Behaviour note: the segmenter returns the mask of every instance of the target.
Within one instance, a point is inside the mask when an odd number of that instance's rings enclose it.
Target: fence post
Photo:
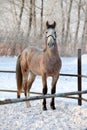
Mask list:
[[[82,70],[80,69],[82,68],[81,65],[81,49],[78,49],[78,75],[81,75]],[[78,91],[82,91],[82,77],[80,76],[78,76]],[[79,94],[78,105],[80,105],[81,107],[82,103],[82,99],[81,101],[82,95],[83,94]]]

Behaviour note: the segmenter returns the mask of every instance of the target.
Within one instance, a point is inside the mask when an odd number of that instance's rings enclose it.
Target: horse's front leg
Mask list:
[[[44,74],[43,76],[42,74],[42,78],[43,88],[43,93],[44,95],[47,94],[47,83],[46,74]],[[46,103],[46,99],[43,99],[43,110],[47,110]]]
[[[56,90],[56,84],[59,76],[54,76],[52,79],[52,85],[51,94],[55,94]],[[55,107],[55,104],[54,97],[53,97],[50,104],[50,105],[53,110],[57,109]]]

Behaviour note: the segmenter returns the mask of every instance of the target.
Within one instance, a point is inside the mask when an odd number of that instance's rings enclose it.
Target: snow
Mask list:
[[[55,101],[56,106],[56,110],[51,110],[50,105],[50,99],[47,99],[47,106],[48,110],[47,111],[43,111],[42,108],[42,100],[35,101],[31,101],[31,107],[29,108],[27,108],[25,103],[21,103],[6,105],[1,105],[0,108],[0,130],[86,130],[87,128],[87,103],[85,102],[84,101],[82,106],[78,106],[77,104],[77,100],[71,99],[60,98],[56,98]],[[77,91],[77,78],[75,77],[63,77],[61,75],[57,84],[57,93],[66,92]],[[0,89],[9,89],[16,90],[16,85],[15,74],[4,73],[0,73]],[[77,58],[75,57],[70,58],[64,57],[66,58],[62,58],[62,66],[61,73],[76,74],[77,74]],[[15,70],[16,63],[17,57],[0,57],[0,70]],[[41,77],[37,76],[37,77],[32,87],[31,91],[40,92],[42,92],[42,87]],[[86,55],[82,55],[82,73],[83,75],[87,75],[87,55],[85,54]],[[16,93],[10,93],[0,92],[0,99],[3,99],[16,98]],[[86,90],[87,88],[87,78],[83,78],[82,81],[83,90]],[[48,83],[48,93],[50,93],[51,87],[51,78],[49,78],[47,79]],[[86,94],[82,96],[85,97],[87,100],[87,96]],[[24,94],[22,94],[21,97],[24,97]],[[32,95],[33,94],[29,95],[32,96]]]
[[[32,107],[30,108],[26,108],[24,103],[21,103],[9,105],[5,105],[0,107],[0,129],[3,130],[86,130],[87,126],[87,108],[73,105],[74,104],[70,104],[63,102],[56,102],[56,109],[57,110],[53,111],[49,108],[50,109],[46,111],[42,111],[41,107],[41,103],[37,101],[33,102],[32,103]]]

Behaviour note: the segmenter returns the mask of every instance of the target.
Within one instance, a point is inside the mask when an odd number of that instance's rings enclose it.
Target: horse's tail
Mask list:
[[[16,69],[16,76],[17,88],[17,98],[20,98],[20,94],[22,90],[22,74],[21,69],[20,62],[19,58],[20,60],[20,55],[17,60]]]

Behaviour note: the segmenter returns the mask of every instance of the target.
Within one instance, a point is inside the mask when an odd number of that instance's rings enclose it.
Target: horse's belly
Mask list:
[[[33,73],[36,75],[41,75],[40,71],[37,69],[31,69],[33,68],[30,69],[32,72]]]
[[[30,70],[36,75],[41,75],[40,70],[39,62],[35,61],[37,62],[32,62],[29,67]]]

